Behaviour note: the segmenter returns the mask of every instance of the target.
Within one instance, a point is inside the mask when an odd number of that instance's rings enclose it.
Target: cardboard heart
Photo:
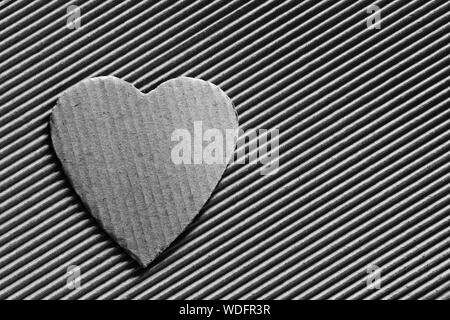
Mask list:
[[[175,240],[191,222],[210,197],[232,156],[236,144],[227,141],[222,161],[199,161],[208,146],[202,134],[208,132],[223,133],[229,129],[237,131],[238,127],[237,115],[231,101],[221,89],[211,83],[201,80],[183,77],[167,81],[148,94],[141,93],[132,85],[115,77],[100,77],[85,80],[63,92],[52,112],[50,123],[52,143],[66,174],[83,203],[108,234],[133,256],[142,266],[146,266]],[[174,161],[174,147],[182,141],[187,148],[194,144],[192,156],[189,150],[177,149],[176,156],[182,156],[186,159],[193,157],[195,161]],[[188,137],[177,136],[177,132],[194,134],[193,141]],[[215,137],[216,146],[220,146],[220,137]]]

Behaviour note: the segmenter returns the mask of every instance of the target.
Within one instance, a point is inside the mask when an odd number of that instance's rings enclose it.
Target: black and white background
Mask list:
[[[445,0],[333,1],[234,1],[98,1],[34,1],[14,0],[0,1],[0,299],[450,299],[450,2]],[[131,83],[146,93],[164,81],[182,75],[208,80],[222,88],[235,103],[241,128],[279,128],[279,171],[274,175],[261,175],[256,165],[230,165],[213,196],[181,239],[168,249],[152,268],[143,269],[110,239],[84,208],[65,177],[51,145],[48,118],[59,94],[85,78],[112,74]]]

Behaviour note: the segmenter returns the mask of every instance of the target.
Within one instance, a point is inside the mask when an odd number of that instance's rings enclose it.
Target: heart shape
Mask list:
[[[53,146],[67,176],[83,203],[108,234],[113,238],[144,267],[173,242],[191,222],[210,197],[221,178],[235,147],[235,142],[226,144],[223,161],[194,163],[174,161],[174,132],[191,133],[193,125],[201,123],[200,133],[213,132],[238,129],[237,116],[232,102],[222,90],[211,83],[197,79],[182,77],[167,81],[148,94],[143,94],[132,85],[115,77],[101,77],[84,80],[61,94],[52,112],[50,123]],[[203,148],[205,144],[204,137],[197,138],[194,131],[194,159],[206,151],[196,148],[195,140]],[[177,155],[190,156],[187,149]],[[186,139],[184,146],[192,146],[190,139]]]

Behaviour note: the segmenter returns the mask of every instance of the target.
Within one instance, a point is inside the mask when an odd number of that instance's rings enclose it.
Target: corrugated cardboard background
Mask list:
[[[0,6],[0,298],[348,298],[450,298],[450,162],[450,85],[450,1],[355,1],[92,1],[1,1]],[[230,166],[212,198],[192,227],[150,270],[142,270],[99,228],[70,189],[51,149],[47,119],[59,93],[86,77],[112,74],[130,82],[146,93],[171,77],[184,75],[206,79],[222,87],[236,105],[242,129],[277,127],[280,131],[280,167],[277,175],[261,175],[257,166]],[[374,3],[382,8],[381,30],[371,30],[366,27],[367,7]],[[382,282],[380,291],[366,288],[367,268],[373,264],[381,268]],[[81,266],[82,288],[71,291],[67,286],[67,266]],[[66,28],[68,4],[81,6],[81,29]]]

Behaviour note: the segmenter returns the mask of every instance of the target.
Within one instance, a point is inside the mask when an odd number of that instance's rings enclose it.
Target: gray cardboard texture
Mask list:
[[[146,266],[178,236],[194,218],[208,199],[221,178],[231,154],[229,149],[223,152],[223,161],[218,163],[174,163],[170,153],[177,142],[172,136],[176,129],[195,134],[192,126],[201,121],[203,132],[209,129],[219,129],[225,135],[226,128],[237,131],[238,123],[233,104],[223,91],[209,82],[185,77],[169,80],[147,95],[143,94],[130,84],[115,77],[100,77],[85,80],[61,94],[51,116],[51,136],[55,150],[71,183],[85,205],[108,233],[142,265]],[[199,138],[195,136],[190,143]]]
[[[150,1],[41,1],[9,0],[0,5],[0,251],[0,299],[81,299],[253,300],[268,299],[450,299],[450,1],[399,0],[323,1],[244,1],[240,0]],[[261,165],[230,163],[206,205],[176,241],[144,269],[104,231],[71,187],[52,146],[49,117],[61,93],[85,79],[109,75],[122,79],[147,94],[169,79],[184,76],[210,81],[222,89],[234,103],[242,130],[278,129],[278,166],[276,174],[262,175]],[[251,141],[240,138],[237,147],[259,153],[265,146],[253,150]],[[79,272],[79,286],[69,286],[74,270]]]

